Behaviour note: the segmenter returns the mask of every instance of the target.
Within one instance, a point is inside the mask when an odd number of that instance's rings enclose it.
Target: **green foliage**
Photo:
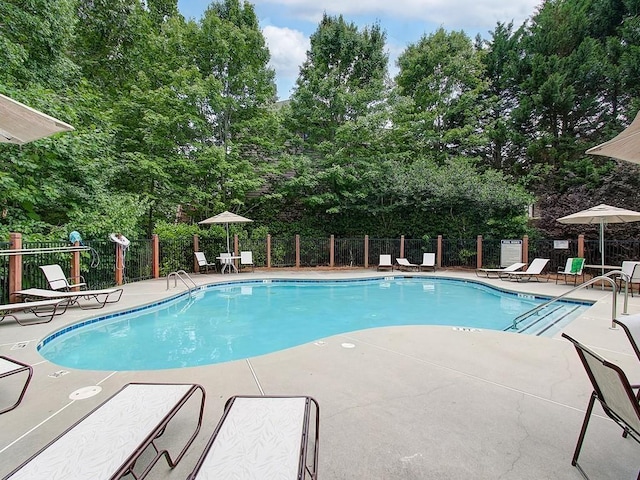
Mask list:
[[[183,19],[174,0],[0,1],[0,92],[74,125],[77,130],[20,146],[0,144],[0,236],[19,230],[32,239],[66,239],[69,230],[79,230],[85,238],[104,238],[115,230],[133,238],[156,232],[185,256],[172,269],[191,264],[179,240],[196,234],[213,245],[226,242],[224,226],[197,227],[196,222],[227,209],[247,213],[256,223],[230,226],[230,234],[249,242],[272,235],[318,237],[359,235],[469,238],[481,233],[487,238],[517,237],[530,230],[524,210],[535,198],[552,212],[538,227],[550,235],[556,232],[553,215],[560,216],[598,199],[636,209],[637,172],[604,159],[585,157],[584,150],[619,133],[640,108],[640,25],[638,1],[600,0],[547,0],[528,23],[518,28],[499,22],[487,41],[440,29],[408,46],[398,59],[399,73],[393,86],[387,77],[386,34],[378,24],[360,29],[340,16],[322,16],[289,104],[275,109],[274,71],[268,66],[270,55],[252,4],[234,0],[213,1],[199,21]]]

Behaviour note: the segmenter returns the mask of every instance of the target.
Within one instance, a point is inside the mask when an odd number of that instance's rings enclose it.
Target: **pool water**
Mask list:
[[[311,281],[264,281],[213,286],[164,304],[111,318],[95,319],[89,324],[68,327],[47,337],[38,347],[40,354],[53,363],[70,368],[98,370],[150,370],[205,365],[252,357],[300,345],[337,334],[376,327],[402,325],[444,325],[497,330],[509,330],[514,318],[544,301],[529,295],[507,293],[478,283],[443,279],[389,277],[385,279],[323,282]],[[588,306],[574,303],[565,303],[573,319]]]

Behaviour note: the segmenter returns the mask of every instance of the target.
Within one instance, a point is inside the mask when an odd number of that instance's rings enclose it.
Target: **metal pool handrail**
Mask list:
[[[537,306],[530,310],[520,315],[513,320],[512,328],[517,330],[517,324],[545,307],[558,301],[572,293],[588,286],[598,281],[604,280],[610,283],[613,291],[612,310],[612,324],[611,328],[616,328],[613,322],[616,316],[617,308],[617,298],[616,283],[610,276],[614,274],[619,274],[623,272],[619,271],[612,271],[605,275],[601,276],[595,277],[550,300]],[[625,306],[626,304],[626,298],[625,300]]]
[[[190,296],[193,290],[197,289],[198,287],[197,285],[187,272],[183,270],[177,270],[179,271],[172,272],[167,275],[167,291],[169,287],[170,278],[174,277],[174,289],[177,285],[177,280],[179,279],[186,286],[189,291]],[[193,286],[193,287],[189,286],[186,282],[184,276],[188,279]]]

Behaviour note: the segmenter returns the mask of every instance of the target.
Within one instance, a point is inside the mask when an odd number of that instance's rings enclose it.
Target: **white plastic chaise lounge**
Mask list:
[[[8,357],[4,356],[0,356],[0,380],[11,376],[23,373],[27,373],[27,376],[16,402],[8,407],[0,407],[0,414],[7,412],[16,408],[21,403],[33,375],[33,369],[31,366]],[[6,392],[2,394],[5,396]]]
[[[489,278],[493,277],[498,278],[504,274],[507,274],[513,272],[518,271],[527,264],[522,262],[518,262],[510,265],[504,268],[481,268],[476,270],[476,276],[483,276]]]
[[[240,268],[245,267],[251,267],[252,271],[254,271],[255,267],[253,260],[253,258],[252,251],[241,251],[240,254]]]
[[[95,290],[65,291],[59,291],[35,288],[28,288],[30,289],[20,290],[13,293],[26,299],[47,300],[56,300],[67,299],[70,305],[77,305],[82,309],[97,309],[102,308],[108,303],[115,303],[119,301],[123,292],[123,288],[118,288]],[[85,305],[79,302],[80,298],[90,300],[95,300],[98,304],[97,306]]]
[[[633,284],[640,284],[640,262],[636,261],[623,261],[621,268],[622,274],[618,278],[619,288],[620,292],[624,291],[625,285],[628,288],[633,298],[634,295],[633,288]]]
[[[419,265],[411,263],[405,258],[396,258],[396,261],[399,267],[399,270],[403,271],[412,271],[410,270],[416,271],[419,269]]]
[[[0,322],[8,317],[12,318],[19,324],[23,326],[43,323],[47,323],[53,320],[54,316],[64,314],[70,300],[63,298],[51,299],[0,305]],[[20,312],[25,313],[33,313],[36,317],[43,318],[43,320],[31,320],[27,321],[16,316],[15,314]],[[64,307],[61,311],[57,311],[60,307]]]
[[[389,254],[383,254],[379,256],[379,262],[377,267],[377,271],[379,271],[382,269],[391,269],[392,272],[393,270],[393,264],[391,260],[391,255]]]
[[[528,268],[524,271],[520,271],[510,272],[500,277],[502,280],[506,279],[520,281],[527,281],[535,279],[538,282],[548,264],[550,260],[542,258],[535,258],[531,263]]]
[[[567,277],[574,277],[574,285],[578,284],[577,283],[577,278],[581,275],[584,282],[584,275],[583,270],[585,262],[585,259],[576,257],[577,258],[568,258],[564,267],[565,268],[559,267],[556,277],[556,285],[558,282],[558,278],[563,274],[565,283],[567,283]]]
[[[419,266],[419,268],[422,272],[425,269],[432,269],[435,273],[436,269],[436,254],[432,252],[424,252],[423,254],[423,258],[422,262]]]
[[[73,289],[87,289],[87,284],[82,276],[67,278],[59,264],[52,264],[50,265],[43,265],[39,267],[46,277],[49,287],[53,290],[70,291]],[[72,283],[69,282],[72,280],[79,280]]]
[[[171,469],[177,465],[197,436],[202,423],[205,400],[205,389],[199,384],[173,384],[129,383],[108,399],[73,425],[9,474],[3,480],[32,480],[36,479],[59,480],[81,479],[102,480],[118,479],[130,476],[137,479],[144,479],[163,456]],[[182,435],[177,438],[185,438],[190,431],[183,431],[186,413],[180,415],[176,422],[170,422],[187,403],[192,407],[200,404],[195,429],[177,455],[170,453],[168,449],[178,430]],[[197,392],[201,398],[198,403]]]
[[[224,412],[194,469],[186,480],[239,479],[317,480],[317,463],[319,439],[319,405],[312,397],[234,396],[226,402]],[[315,413],[315,423],[312,420],[313,409]]]
[[[204,268],[205,269],[205,273],[208,273],[210,267],[213,267],[214,272],[217,271],[216,263],[209,263],[205,256],[204,252],[194,252],[195,257],[197,262],[200,269]]]

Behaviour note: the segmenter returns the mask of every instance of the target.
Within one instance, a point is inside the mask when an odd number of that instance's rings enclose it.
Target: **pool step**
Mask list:
[[[572,321],[575,317],[574,313],[580,308],[579,305],[559,305],[555,304],[542,309],[534,315],[528,317],[517,325],[515,332],[520,333],[539,336],[545,336],[549,337],[554,335],[563,327]],[[510,331],[514,331],[512,328]]]

